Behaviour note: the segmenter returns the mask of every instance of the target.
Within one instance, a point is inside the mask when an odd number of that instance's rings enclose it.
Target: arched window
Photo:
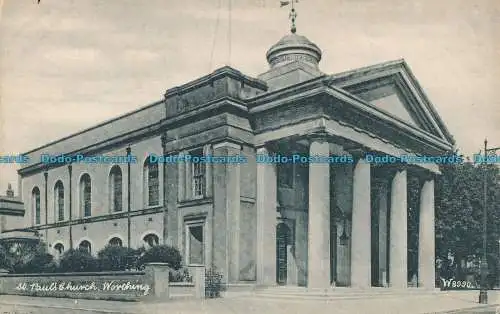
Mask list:
[[[118,212],[122,211],[122,204],[123,206],[122,197],[122,173],[121,169],[118,165],[114,165],[111,170],[109,177],[109,186],[110,204],[110,208],[112,212]]]
[[[57,243],[54,247],[54,249],[57,255],[60,256],[62,255],[64,251],[64,247],[61,243]]]
[[[113,237],[111,240],[110,238],[109,245],[114,246],[121,246],[119,247],[123,246],[123,243],[121,239],[117,237]]]
[[[55,212],[57,219],[57,221],[63,221],[64,219],[64,212],[65,214],[64,205],[64,187],[62,181],[60,181],[60,180],[56,182],[54,189],[54,200],[55,200],[54,204]]]
[[[144,172],[145,198],[146,196],[145,202],[147,206],[155,206],[159,205],[159,172],[158,163],[153,163],[149,162],[149,157],[144,164]]]
[[[84,174],[81,178],[80,183],[80,209],[83,214],[84,217],[88,217],[91,216],[91,179],[89,175],[88,174]]]
[[[144,235],[143,241],[150,247],[151,247],[155,246],[159,244],[159,239],[157,235],[153,234],[149,234],[145,236]]]
[[[34,218],[34,223],[38,225],[39,224],[41,223],[41,212],[40,195],[40,191],[38,187],[35,187],[32,192],[32,199]]]
[[[79,248],[80,250],[87,251],[90,255],[91,251],[91,245],[89,241],[85,240],[84,239],[81,243],[80,241]]]

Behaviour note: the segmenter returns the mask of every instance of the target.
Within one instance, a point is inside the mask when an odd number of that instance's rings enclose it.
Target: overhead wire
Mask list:
[[[209,63],[209,73],[212,72],[213,68],[213,62],[215,50],[217,39],[217,35],[219,27],[220,21],[220,12],[222,0],[218,0],[217,10],[217,14],[214,32],[213,41],[211,49],[211,51]]]

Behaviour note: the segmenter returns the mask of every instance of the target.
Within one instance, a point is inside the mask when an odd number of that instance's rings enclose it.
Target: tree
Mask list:
[[[483,243],[483,216],[484,202],[483,181],[485,170],[487,174],[488,197],[487,236],[488,242],[488,257],[490,268],[496,269],[499,254],[498,243],[500,236],[497,224],[500,212],[498,201],[500,196],[498,183],[499,173],[498,167],[494,165],[481,165],[468,163],[458,164],[445,164],[440,167],[442,174],[437,181],[435,198],[436,220],[436,257],[447,261],[449,252],[455,257],[458,277],[463,277],[462,260],[481,258]]]

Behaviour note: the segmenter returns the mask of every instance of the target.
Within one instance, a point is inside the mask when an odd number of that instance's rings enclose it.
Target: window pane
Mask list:
[[[35,222],[36,224],[40,224],[41,222],[41,218],[40,199],[40,193],[38,189],[34,192],[34,199],[35,217]]]
[[[194,163],[192,164],[193,168],[193,192],[194,196],[204,196],[205,194],[205,182],[206,164],[204,163]]]
[[[154,234],[149,234],[144,237],[143,241],[147,243],[149,247],[151,247],[155,246],[159,244],[159,238]]]
[[[158,164],[156,163],[152,163],[148,165],[148,205],[150,206],[154,206],[159,205],[159,179]]]
[[[189,260],[190,264],[204,264],[204,253],[203,230],[203,226],[193,226],[189,228]]]
[[[117,171],[113,174],[113,209],[116,213],[117,212],[122,210],[122,177],[121,172]]]
[[[89,177],[85,177],[83,181],[83,198],[84,216],[86,217],[91,216],[91,182]]]
[[[60,221],[64,220],[64,189],[62,185],[63,184],[59,184],[57,188],[57,196],[58,202],[57,200],[58,210],[58,220]]]

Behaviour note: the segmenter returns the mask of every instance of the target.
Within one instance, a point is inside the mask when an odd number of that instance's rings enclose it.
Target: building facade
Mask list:
[[[163,100],[26,153],[30,160],[19,172],[20,189],[26,209],[25,224],[39,231],[55,255],[71,247],[83,247],[94,253],[108,244],[136,247],[161,243],[177,246],[183,254],[186,264],[203,264],[218,269],[230,284],[251,283],[262,285],[284,284],[321,288],[332,286],[368,287],[373,285],[403,288],[407,286],[407,177],[418,177],[421,183],[420,198],[418,283],[423,287],[434,287],[434,176],[439,174],[437,163],[417,162],[416,157],[448,155],[453,149],[454,141],[403,59],[332,75],[323,73],[318,66],[322,56],[320,48],[303,36],[293,33],[285,36],[267,52],[270,69],[254,79],[230,67],[224,67],[184,85],[167,90]],[[116,163],[41,163],[43,154],[74,156],[116,156]],[[154,162],[150,155],[168,157],[189,155],[218,157],[239,156],[245,162]],[[380,158],[408,156],[408,162],[374,162],[366,154]],[[262,162],[264,156],[278,158],[297,156],[297,162]],[[326,162],[311,162],[308,158],[331,158]]]

